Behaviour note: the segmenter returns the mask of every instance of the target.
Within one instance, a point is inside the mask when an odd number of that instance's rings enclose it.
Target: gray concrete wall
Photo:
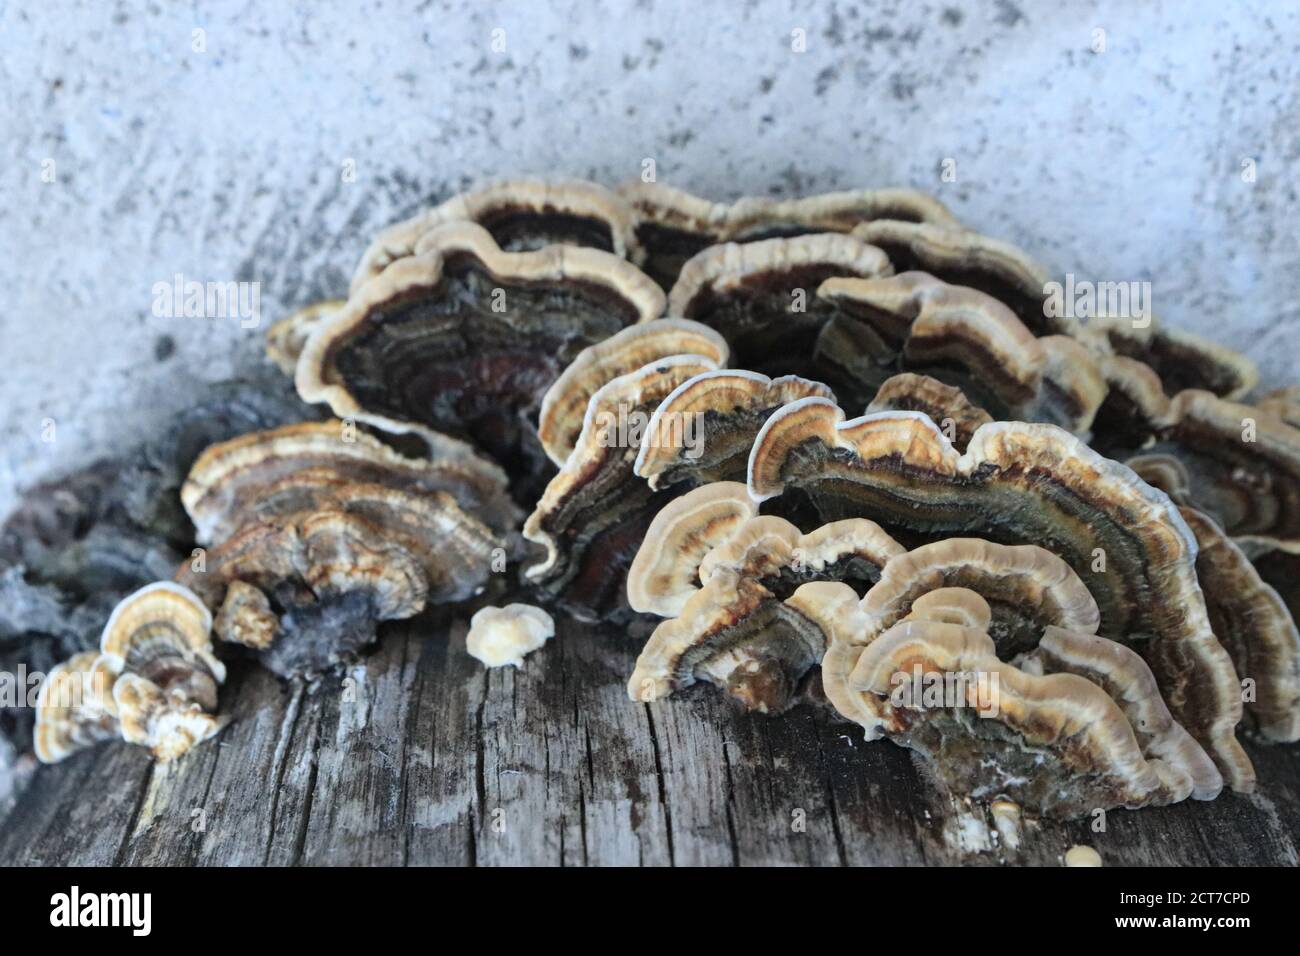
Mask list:
[[[656,159],[660,179],[715,198],[901,184],[935,191],[969,224],[1025,245],[1051,267],[1106,278],[1151,280],[1159,315],[1242,348],[1261,363],[1266,385],[1295,380],[1300,331],[1297,170],[1300,159],[1300,4],[1287,2],[1013,2],[885,3],[671,0],[489,4],[480,2],[145,3],[0,0],[0,349],[0,513],[20,487],[145,435],[205,385],[258,356],[262,331],[224,320],[155,316],[152,287],[179,274],[202,281],[260,281],[264,323],[288,308],[340,291],[373,230],[473,181],[517,172],[582,176],[612,184],[637,174],[644,157]],[[957,182],[941,182],[943,159],[956,160]],[[806,52],[792,51],[793,30],[806,31]],[[1255,160],[1255,182],[1243,182],[1242,160]],[[1092,52],[1096,29],[1105,30],[1105,52]],[[41,441],[45,420],[54,421],[54,442]],[[342,181],[346,161],[355,161],[355,182]],[[496,29],[504,30],[505,50],[492,49]]]

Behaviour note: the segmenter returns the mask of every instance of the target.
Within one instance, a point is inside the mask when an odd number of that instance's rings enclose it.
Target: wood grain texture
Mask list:
[[[313,684],[282,682],[247,661],[234,665],[221,700],[234,719],[220,735],[172,765],[154,766],[143,749],[109,743],[37,771],[0,827],[0,864],[535,865],[689,865],[1060,864],[1065,849],[1078,842],[1096,847],[1108,865],[1297,864],[1300,827],[1300,748],[1249,746],[1261,779],[1257,795],[1107,815],[1105,832],[1094,832],[1088,823],[1026,825],[1019,852],[993,842],[988,850],[962,850],[961,833],[979,843],[987,822],[979,810],[952,806],[923,779],[908,752],[887,742],[864,743],[859,729],[808,703],[777,719],[744,713],[704,686],[657,706],[629,703],[623,690],[639,641],[628,635],[558,620],[560,634],[520,669],[485,670],[465,652],[465,620],[446,616],[395,625],[364,662]]]

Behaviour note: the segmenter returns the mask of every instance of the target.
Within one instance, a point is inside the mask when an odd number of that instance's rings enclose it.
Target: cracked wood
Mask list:
[[[961,819],[979,812],[949,806],[919,775],[907,752],[887,742],[865,744],[858,729],[807,703],[778,718],[742,713],[710,688],[698,687],[660,705],[631,704],[624,689],[639,642],[629,635],[557,620],[558,635],[519,669],[485,670],[465,652],[466,620],[445,614],[391,627],[375,650],[358,665],[313,684],[286,683],[245,661],[234,665],[221,699],[234,718],[227,729],[174,764],[154,766],[143,749],[108,743],[36,772],[0,827],[0,862],[18,864],[764,865],[1058,863],[1076,842],[1094,846],[1107,864],[1296,864],[1300,809],[1300,755],[1295,748],[1250,746],[1261,780],[1257,795],[1108,815],[1106,832],[1093,832],[1088,821],[1027,827],[1019,853],[960,849]]]

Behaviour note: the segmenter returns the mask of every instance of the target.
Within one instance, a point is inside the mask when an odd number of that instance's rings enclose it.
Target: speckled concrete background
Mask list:
[[[644,157],[655,158],[661,180],[721,199],[749,192],[788,195],[855,186],[912,185],[937,192],[969,224],[1028,246],[1049,266],[1111,280],[1151,280],[1158,315],[1245,348],[1261,364],[1266,385],[1296,379],[1300,337],[1297,170],[1300,154],[1300,6],[1295,2],[1088,2],[806,3],[787,0],[528,3],[274,3],[0,2],[0,285],[7,293],[0,315],[0,513],[20,487],[141,437],[208,383],[258,359],[261,333],[230,319],[161,318],[152,314],[152,286],[173,278],[260,281],[264,324],[288,308],[340,291],[371,231],[479,178],[526,172],[581,176],[612,184],[637,174]],[[943,159],[956,160],[957,182],[940,182]],[[807,52],[791,51],[793,30],[806,30]],[[1243,182],[1242,161],[1255,160],[1256,181]],[[1097,28],[1105,31],[1105,52],[1091,51]],[[41,441],[45,420],[55,422],[54,442]]]

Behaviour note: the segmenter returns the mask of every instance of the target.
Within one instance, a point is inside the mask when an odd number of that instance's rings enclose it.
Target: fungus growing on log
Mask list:
[[[1091,445],[1102,454],[1121,460],[1136,451],[1150,445],[1155,435],[1170,424],[1171,405],[1159,378],[1151,368],[1140,361],[1119,355],[1099,355],[1097,361],[1108,390],[1094,417]]]
[[[685,482],[695,484],[744,478],[750,450],[760,428],[774,410],[791,401],[812,396],[834,399],[826,385],[795,376],[784,376],[774,379],[751,371],[723,369],[705,372],[682,383],[658,405],[645,428],[633,471],[657,490]]]
[[[778,714],[793,704],[802,679],[820,660],[826,648],[826,635],[785,598],[806,580],[851,580],[868,584],[878,578],[881,567],[904,550],[875,523],[862,518],[833,523],[804,535],[793,525],[777,516],[756,516],[736,526],[703,557],[698,573],[702,586],[681,602],[680,613],[657,626],[641,653],[627,687],[630,699],[647,702],[661,699],[700,680],[719,686],[749,709]],[[659,551],[657,542],[646,542],[652,553]]]
[[[191,590],[166,581],[145,586],[118,603],[103,631],[98,655],[89,651],[75,656],[51,674],[38,701],[36,726],[37,756],[52,763],[87,745],[119,735],[128,742],[148,747],[158,761],[169,761],[186,753],[192,746],[218,732],[225,722],[216,715],[218,686],[225,680],[225,666],[213,655],[210,635],[213,617]]]
[[[840,371],[830,382],[840,392],[874,388],[897,370],[923,372],[962,389],[972,400],[1001,416],[1020,412],[1038,399],[1047,356],[1039,341],[1001,302],[976,290],[947,284],[921,271],[876,279],[830,278],[818,288],[818,299],[833,307],[836,318],[817,345],[818,368],[829,367]]]
[[[675,355],[701,355],[713,361],[718,368],[726,367],[729,357],[729,347],[718,332],[690,320],[666,318],[629,327],[583,350],[554,382],[543,396],[539,417],[538,436],[548,456],[555,465],[562,466],[570,454],[581,431],[590,399],[600,388],[619,376],[635,371],[647,364]]]
[[[635,181],[620,187],[619,192],[629,201],[637,217],[636,234],[646,253],[645,270],[667,290],[675,283],[686,261],[709,246],[730,242],[742,243],[817,233],[847,232],[864,221],[882,218],[957,225],[955,217],[938,199],[911,189],[852,190],[789,200],[776,200],[764,197],[745,197],[734,203],[715,203],[663,184]]]
[[[656,492],[634,475],[633,466],[650,413],[681,383],[717,365],[706,356],[678,355],[658,361],[608,382],[593,394],[575,448],[546,489],[524,526],[524,538],[542,546],[545,553],[524,570],[525,581],[550,600],[581,619],[592,620],[609,611],[621,609],[625,600],[624,575],[654,515],[676,492]]]
[[[761,502],[793,486],[808,498],[824,521],[867,515],[893,533],[929,539],[970,533],[1004,544],[1038,544],[1062,558],[1080,576],[1099,605],[1103,635],[1135,647],[1149,663],[1177,719],[1206,748],[1234,789],[1249,790],[1254,773],[1233,732],[1242,715],[1240,689],[1230,657],[1214,636],[1196,576],[1194,537],[1166,496],[1148,486],[1123,465],[1102,458],[1071,435],[1051,425],[998,422],[978,428],[965,454],[959,454],[926,416],[912,413],[878,413],[849,421],[835,404],[814,398],[793,403],[773,414],[760,433],[749,462],[750,494]]]
[[[286,676],[317,673],[346,660],[375,638],[378,622],[414,616],[429,604],[462,601],[483,591],[497,555],[502,553],[502,540],[445,492],[400,489],[318,473],[298,472],[261,489],[261,498],[246,508],[244,523],[205,554],[201,565],[187,562],[176,576],[217,610],[216,635],[222,640],[251,647],[269,669]]]
[[[735,365],[766,374],[814,374],[812,361],[817,337],[832,311],[815,293],[823,281],[834,276],[875,277],[893,273],[884,253],[860,240],[844,234],[824,233],[766,240],[745,244],[729,243],[705,249],[685,264],[668,297],[668,313],[694,319],[720,331],[731,347]]]
[[[1049,624],[1092,634],[1098,627],[1100,616],[1097,604],[1079,576],[1059,557],[1035,545],[1008,546],[981,539],[956,537],[940,540],[898,555],[886,563],[879,580],[860,601],[843,588],[801,588],[792,599],[807,615],[823,622],[830,645],[823,663],[823,685],[829,700],[844,715],[870,729],[877,714],[860,710],[861,704],[850,691],[848,680],[865,646],[916,611],[918,602],[940,603],[959,612],[957,617],[943,617],[933,610],[927,618],[978,627],[992,638],[999,657],[1008,660],[1036,648],[1043,628]]]
[[[977,288],[1008,306],[1035,335],[1065,334],[1077,338],[1101,354],[1112,352],[1140,361],[1154,369],[1168,396],[1189,388],[1205,389],[1230,400],[1242,397],[1253,388],[1258,379],[1257,367],[1244,356],[1188,332],[1166,327],[1151,315],[1148,302],[1137,315],[1138,303],[1132,302],[1128,283],[1086,283],[1096,300],[1075,318],[1076,303],[1065,303],[1060,297],[1067,287],[1053,281],[1047,270],[1016,246],[971,231],[938,224],[882,220],[861,224],[852,234],[885,250],[898,273],[919,268],[955,285]],[[1110,301],[1113,286],[1117,301]]]
[[[282,493],[293,486],[295,476],[304,480],[312,491],[318,488],[321,475],[343,482],[377,483],[396,490],[425,493],[447,492],[467,511],[480,517],[494,532],[504,535],[518,521],[518,511],[507,495],[508,478],[498,466],[477,454],[468,444],[440,435],[427,458],[407,456],[353,425],[335,420],[300,423],[248,434],[209,447],[197,458],[181,490],[180,498],[196,529],[196,540],[203,545],[224,541],[251,518],[268,512],[267,491],[273,487]]]
[[[884,381],[866,408],[867,414],[892,411],[906,411],[923,413],[937,424],[957,450],[964,451],[974,433],[980,426],[994,420],[985,410],[972,404],[961,389],[943,383],[930,377],[913,373],[901,373]]]
[[[883,250],[898,273],[920,270],[954,286],[967,287],[983,292],[1008,307],[1034,335],[1073,334],[1079,330],[1074,322],[1045,315],[1044,302],[1050,275],[1041,265],[1013,245],[971,231],[938,224],[879,220],[865,223],[853,230],[853,235]]]
[[[555,633],[554,623],[550,615],[540,608],[525,604],[515,603],[503,607],[485,607],[476,612],[471,619],[467,642],[468,653],[489,668],[507,666],[522,667],[526,655],[542,647]]]
[[[667,503],[654,517],[630,566],[627,577],[628,604],[636,612],[671,617],[680,613],[685,603],[700,587],[700,565],[710,550],[731,536],[742,523],[757,515],[757,507],[742,482],[718,481],[703,485]]]
[[[1258,382],[1259,374],[1256,365],[1238,352],[1186,331],[1159,324],[1150,338],[1148,347],[1133,356],[1153,368],[1170,396],[1189,389],[1205,390],[1227,400],[1238,400],[1251,391]]]
[[[413,255],[396,261],[354,293],[345,306],[314,332],[305,345],[296,370],[297,391],[306,402],[326,402],[336,415],[397,432],[430,428],[470,438],[508,463],[517,461],[536,440],[529,433],[542,396],[563,369],[581,350],[631,325],[658,317],[664,310],[663,292],[634,266],[610,252],[559,245],[521,253],[503,251],[483,227],[467,222],[452,222],[422,236]]]
[[[1155,443],[1143,451],[1139,462],[1149,464],[1154,460],[1177,461],[1184,486],[1181,500],[1209,514],[1240,545],[1249,549],[1300,546],[1300,432],[1269,412],[1217,398],[1207,391],[1183,391],[1171,401],[1167,424],[1159,432]]]
[[[636,261],[641,257],[634,231],[634,212],[622,198],[604,187],[589,182],[516,179],[493,184],[452,198],[409,219],[383,230],[366,250],[352,278],[352,294],[396,260],[413,255],[420,239],[431,230],[450,222],[472,222],[484,228],[503,251],[532,251],[554,243],[587,247]]]
[[[84,651],[50,669],[38,693],[33,747],[39,760],[45,763],[57,762],[86,747],[120,736],[117,708],[111,692],[115,676],[97,651]]]
[[[1087,679],[1105,691],[1126,715],[1143,754],[1150,759],[1173,792],[1188,795],[1199,800],[1214,799],[1221,791],[1224,780],[1205,751],[1172,716],[1147,665],[1137,653],[1121,644],[1095,635],[1048,626],[1034,651],[1028,654],[1020,666],[1029,673],[1071,673]]]
[[[1163,805],[1184,800],[1191,790],[1190,778],[1144,752],[1125,713],[1103,689],[1091,681],[1071,673],[1036,675],[997,659],[992,638],[978,629],[936,621],[912,620],[893,626],[864,649],[849,682],[856,693],[873,701],[880,714],[877,732],[920,753],[930,772],[948,791],[977,799],[1008,798],[1032,812],[1063,819],[1084,816],[1099,808]],[[927,694],[925,679],[940,680],[942,693]],[[915,681],[922,688],[906,693]]]
[[[1276,590],[1265,582],[1245,554],[1208,515],[1194,508],[1182,507],[1180,513],[1196,537],[1198,545],[1196,568],[1214,633],[1231,656],[1240,679],[1253,683],[1253,692],[1245,701],[1245,715],[1264,738],[1274,741],[1293,742],[1300,739],[1300,635],[1288,609]]]

